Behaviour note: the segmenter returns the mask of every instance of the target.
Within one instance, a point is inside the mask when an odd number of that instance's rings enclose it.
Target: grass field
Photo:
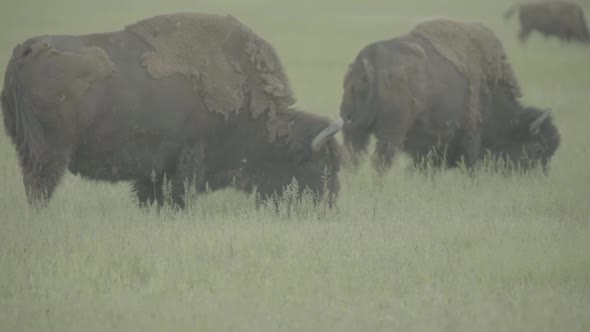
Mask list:
[[[404,33],[424,17],[440,16],[486,23],[502,38],[521,83],[526,103],[552,108],[563,139],[547,177],[537,175],[506,177],[482,172],[472,181],[457,171],[449,171],[428,179],[408,171],[403,157],[377,190],[370,167],[366,163],[357,174],[342,173],[343,189],[335,212],[307,209],[291,217],[254,210],[251,198],[228,189],[200,199],[192,210],[182,213],[141,211],[133,206],[128,186],[91,183],[69,175],[58,189],[48,210],[37,215],[28,210],[13,148],[2,131],[0,142],[0,331],[590,331],[590,130],[590,47],[567,45],[535,35],[525,48],[516,43],[516,21],[505,23],[501,16],[512,1],[426,0],[343,0],[255,1],[189,0],[70,1],[4,0],[0,8],[0,65],[3,69],[15,44],[32,35],[64,33],[74,34],[121,29],[123,25],[154,14],[187,10],[234,15],[274,45],[283,61],[302,108],[330,116],[337,114],[344,71],[363,45]],[[590,21],[590,2],[585,4],[586,14]]]

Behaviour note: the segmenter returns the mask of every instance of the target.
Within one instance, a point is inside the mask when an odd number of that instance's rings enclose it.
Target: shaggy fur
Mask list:
[[[534,135],[520,130],[535,120],[525,117],[527,121],[515,121],[528,111],[516,100],[516,80],[511,72],[492,75],[483,74],[494,68],[501,71],[509,69],[503,56],[493,56],[504,52],[498,49],[487,56],[481,53],[466,53],[478,46],[458,47],[458,40],[467,41],[482,45],[487,41],[474,42],[473,38],[482,30],[480,26],[464,24],[463,27],[474,27],[474,31],[466,34],[465,29],[458,29],[445,48],[454,48],[455,59],[469,59],[473,55],[477,60],[465,60],[467,70],[460,70],[454,61],[442,55],[439,47],[420,34],[412,32],[406,35],[369,44],[360,51],[344,79],[344,89],[340,113],[345,122],[343,130],[344,142],[352,156],[353,166],[358,162],[358,157],[365,153],[371,134],[377,139],[372,163],[381,174],[390,167],[396,151],[405,151],[411,154],[417,164],[430,155],[435,163],[441,165],[444,161],[449,167],[457,166],[462,160],[470,169],[483,157],[483,153],[487,148],[496,156],[503,153],[511,160],[517,162],[522,160],[521,151],[537,143],[542,145],[544,149],[535,149],[538,153],[529,154],[529,160],[542,160],[548,162],[559,144],[559,136],[542,130]],[[501,62],[486,68],[475,68],[486,64],[491,58]],[[438,33],[437,43],[442,45],[444,33]],[[557,131],[549,117],[544,123]]]
[[[480,23],[467,23],[441,18],[426,21],[418,24],[409,32],[427,39],[440,55],[449,61],[463,74],[468,78],[471,90],[476,92],[480,90],[480,83],[485,82],[494,86],[501,83],[510,88],[514,98],[521,98],[521,90],[504,48],[500,40],[491,29]],[[470,102],[473,111],[477,112],[478,93],[471,95]]]
[[[156,17],[154,26],[181,17],[171,29],[180,29],[186,23],[193,27],[208,26],[209,39],[188,39],[202,44],[189,46],[193,53],[185,53],[186,47],[165,42],[166,52],[128,28],[121,31],[76,36],[66,35],[33,37],[17,46],[7,67],[1,99],[4,124],[19,154],[28,201],[32,205],[46,205],[66,169],[85,178],[110,182],[131,181],[140,203],[163,202],[162,183],[165,177],[170,182],[174,203],[183,207],[184,184],[190,182],[199,191],[204,191],[207,183],[217,189],[235,184],[239,189],[250,191],[256,188],[263,198],[282,191],[295,177],[301,189],[310,188],[316,195],[330,194],[333,198],[339,189],[338,174],[341,156],[339,143],[330,138],[318,151],[311,148],[312,139],[332,122],[328,119],[287,107],[292,101],[287,79],[274,52],[267,43],[230,18],[213,18],[203,14]],[[228,91],[242,100],[236,105],[231,97],[221,113],[211,109],[213,100],[195,90],[194,76],[186,74],[192,66],[210,75],[221,74],[207,90],[207,96],[227,96]],[[164,65],[176,64],[168,69],[146,67],[146,58]],[[227,31],[238,34],[234,38],[224,39],[223,49],[220,40]],[[223,65],[233,63],[230,71],[219,70]],[[202,61],[217,64],[203,70]],[[161,37],[171,30],[163,29]],[[213,98],[221,103],[226,100]]]
[[[273,110],[286,108],[294,104],[295,100],[281,63],[273,47],[232,16],[222,16],[198,13],[177,13],[148,18],[126,27],[126,30],[136,33],[155,49],[143,55],[143,62],[151,76],[157,79],[175,74],[181,74],[194,83],[196,93],[200,94],[210,111],[224,114],[227,118],[230,114],[238,112],[243,105],[244,97],[242,92],[247,86],[252,92],[250,110],[255,119],[267,109]]]
[[[510,19],[517,11],[519,15],[520,31],[518,35],[520,42],[524,44],[529,39],[532,32],[537,31],[545,37],[555,36],[567,42],[576,41],[586,43],[590,43],[590,35],[583,11],[579,4],[567,1],[543,1],[545,2],[526,3],[514,5],[507,10],[504,16],[506,20]]]

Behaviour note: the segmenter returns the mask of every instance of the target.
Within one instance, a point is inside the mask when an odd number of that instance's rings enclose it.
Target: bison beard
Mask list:
[[[327,118],[291,108],[295,100],[278,56],[271,45],[234,18],[203,14],[171,14],[142,20],[121,31],[77,36],[62,35],[32,37],[16,47],[6,69],[4,87],[1,96],[4,125],[19,155],[26,195],[31,206],[46,206],[66,169],[85,178],[112,182],[131,181],[139,202],[164,204],[161,183],[165,177],[170,181],[172,201],[180,207],[184,206],[185,184],[189,181],[200,191],[204,191],[207,183],[212,190],[234,185],[249,192],[256,186],[265,197],[281,192],[296,178],[301,189],[310,188],[317,196],[324,195],[323,176],[326,169],[330,174],[326,189],[334,196],[339,190],[338,174],[341,157],[340,146],[333,138],[343,125],[341,119],[332,124]]]
[[[521,165],[539,161],[545,166],[559,145],[559,135],[549,116],[532,108],[524,108],[518,101],[520,89],[500,41],[489,29],[480,24],[457,22],[445,19],[435,19],[418,24],[409,34],[388,40],[371,43],[360,51],[344,78],[344,91],[339,115],[346,121],[343,129],[344,141],[353,159],[353,167],[358,164],[359,156],[365,153],[371,134],[377,139],[373,160],[374,167],[382,174],[389,169],[396,151],[406,151],[412,156],[417,166],[428,156],[435,165],[458,166],[463,162],[471,170],[483,157],[483,150],[490,150],[495,157],[501,156]],[[528,152],[528,158],[522,159],[523,150]],[[523,130],[532,126],[541,130]]]

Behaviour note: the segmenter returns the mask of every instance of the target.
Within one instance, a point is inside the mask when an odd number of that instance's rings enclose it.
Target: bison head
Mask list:
[[[421,87],[419,77],[422,77],[424,62],[426,58],[424,49],[417,43],[409,37],[387,41],[387,43],[377,42],[368,45],[358,54],[355,60],[349,67],[343,82],[343,95],[340,107],[340,116],[345,120],[344,129],[369,130],[374,124],[379,112],[383,112],[394,106],[407,112],[406,108],[414,107],[413,95],[421,92]]]
[[[541,165],[543,170],[547,170],[548,164],[551,158],[559,146],[560,142],[560,136],[556,127],[552,120],[550,110],[542,110],[532,107],[525,107],[515,117],[510,123],[508,129],[503,138],[503,144],[499,145],[494,152],[524,170],[528,170],[537,165]]]
[[[304,112],[291,110],[290,112],[280,115],[281,119],[276,126],[277,136],[274,142],[265,148],[249,154],[247,159],[242,160],[237,181],[238,188],[250,192],[255,189],[263,200],[271,197],[275,194],[281,196],[286,188],[296,179],[300,194],[306,189],[313,193],[315,203],[322,197],[327,198],[331,207],[340,188],[338,176],[342,157],[342,147],[333,137],[342,127],[343,121],[340,117],[334,122],[319,116]]]
[[[358,54],[355,60],[349,67],[343,82],[343,94],[340,106],[340,115],[344,120],[343,133],[344,143],[348,149],[351,165],[354,169],[359,160],[359,156],[365,153],[371,134],[378,134],[380,127],[388,126],[393,136],[400,137],[405,133],[410,125],[411,117],[423,108],[425,65],[426,58],[424,49],[410,37],[392,39],[385,43],[380,41],[368,45]]]
[[[344,120],[344,127],[356,130],[370,130],[375,121],[377,111],[375,107],[375,68],[366,57],[359,56],[355,62],[349,66],[348,71],[345,76],[343,86],[343,95],[340,107],[340,115]]]

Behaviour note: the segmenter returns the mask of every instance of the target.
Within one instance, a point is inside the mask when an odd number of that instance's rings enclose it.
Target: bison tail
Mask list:
[[[507,21],[512,17],[518,8],[519,6],[519,4],[515,4],[510,7],[509,8],[504,14],[504,20]]]
[[[4,85],[1,95],[1,102],[4,124],[6,131],[15,146],[22,165],[29,164],[34,160],[39,160],[41,154],[44,150],[45,140],[44,130],[38,112],[36,111],[30,89],[25,85],[17,67],[19,59],[18,57],[27,56],[27,49],[24,45],[20,45],[15,51],[6,69]],[[18,52],[22,47],[24,51]]]

